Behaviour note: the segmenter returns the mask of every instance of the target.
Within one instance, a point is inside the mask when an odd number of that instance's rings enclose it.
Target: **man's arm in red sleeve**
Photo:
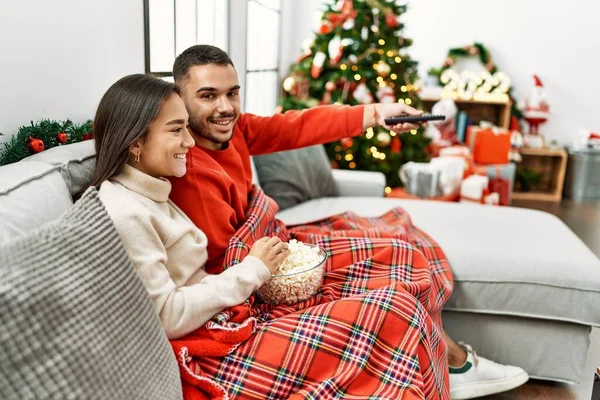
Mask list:
[[[378,125],[398,133],[406,132],[412,129],[418,129],[418,124],[403,123],[388,127],[384,119],[400,115],[419,115],[423,112],[396,102],[384,104],[373,104],[358,106],[347,106],[339,105],[321,106],[299,111],[289,111],[284,114],[278,114],[271,117],[259,117],[249,114],[243,115],[238,122],[243,133],[251,155],[258,155],[278,151],[287,150],[334,141],[350,136],[358,136],[368,128]]]
[[[240,128],[244,134],[251,155],[256,155],[299,148],[313,145],[326,143],[350,136],[359,136],[363,131],[364,106],[329,105],[331,106],[320,106],[303,110],[290,110],[283,114],[277,114],[270,117],[260,117],[250,114],[244,114],[241,120]]]
[[[235,233],[235,212],[229,204],[230,194],[225,182],[216,172],[200,168],[189,169],[184,177],[173,180],[173,187],[170,198],[190,219],[194,224],[206,234],[208,241],[208,259],[206,265],[207,273],[221,273],[223,266],[224,254],[230,239]]]

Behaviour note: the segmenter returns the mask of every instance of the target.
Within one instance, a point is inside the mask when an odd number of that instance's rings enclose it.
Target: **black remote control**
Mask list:
[[[424,114],[419,116],[401,116],[390,118],[384,119],[386,125],[393,126],[402,123],[417,123],[429,121],[442,121],[447,118],[443,115]]]

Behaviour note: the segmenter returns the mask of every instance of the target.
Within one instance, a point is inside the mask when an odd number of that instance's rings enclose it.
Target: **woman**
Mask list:
[[[195,144],[188,131],[188,113],[175,85],[155,78],[143,75],[131,75],[121,79],[110,88],[101,100],[94,121],[97,161],[91,185],[99,187],[99,195],[114,223],[137,272],[152,298],[155,308],[170,339],[181,337],[203,325],[218,312],[243,302],[261,285],[268,280],[279,264],[288,255],[287,244],[276,238],[264,238],[258,241],[243,262],[219,275],[207,275],[203,267],[207,257],[207,238],[168,198],[172,184],[164,177],[173,176],[179,177],[186,173],[186,151]]]

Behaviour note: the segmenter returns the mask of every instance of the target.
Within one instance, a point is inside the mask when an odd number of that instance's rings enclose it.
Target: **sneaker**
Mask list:
[[[513,366],[502,365],[478,356],[469,345],[459,342],[459,344],[467,353],[467,360],[463,366],[457,368],[453,367],[449,367],[450,391],[453,400],[468,399],[494,394],[510,390],[522,385],[529,379],[528,374],[521,368]]]

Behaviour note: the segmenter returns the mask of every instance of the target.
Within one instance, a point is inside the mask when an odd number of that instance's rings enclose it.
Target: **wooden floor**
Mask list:
[[[590,400],[594,372],[600,365],[600,329],[593,329],[590,349],[587,356],[584,381],[577,385],[560,384],[542,381],[531,381],[519,388],[509,392],[483,398],[487,400],[528,400],[532,399],[549,400]],[[564,200],[560,203],[537,202],[525,201],[513,202],[513,206],[518,207],[536,209],[554,214],[569,226],[596,255],[600,258],[600,202],[574,202],[570,200]]]

